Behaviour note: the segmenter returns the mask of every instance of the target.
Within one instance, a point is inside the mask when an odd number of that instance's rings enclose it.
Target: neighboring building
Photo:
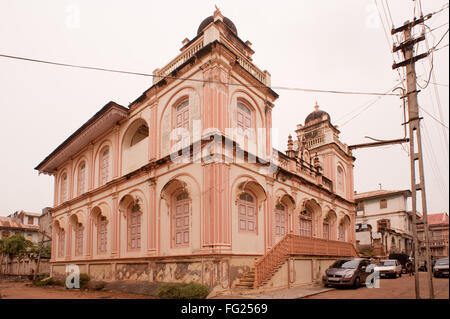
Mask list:
[[[39,214],[21,211],[12,214],[7,217],[0,217],[0,239],[3,238],[12,236],[16,234],[20,234],[27,239],[35,243],[39,242],[38,241],[39,221]]]
[[[39,217],[39,233],[40,231],[39,237],[39,241],[41,241],[44,233],[50,237],[45,237],[44,240],[46,245],[50,245],[52,243],[46,240],[50,240],[50,238],[52,234],[52,228],[53,220],[51,214],[51,208],[49,207],[45,207],[47,208],[42,209],[42,213]]]
[[[445,213],[432,214],[428,214],[428,225],[430,240],[430,246],[431,254],[434,258],[449,257],[449,217],[448,213],[444,212]],[[425,245],[425,237],[423,219],[421,219],[417,226],[417,230],[420,248],[420,253],[422,257],[424,255],[426,250]]]
[[[390,253],[405,253],[411,255],[413,248],[412,217],[411,212],[407,212],[407,200],[412,194],[410,190],[379,190],[360,193],[355,193],[354,199],[357,204],[356,215],[356,240],[358,241],[360,251],[371,251],[376,255],[386,255]]]
[[[164,68],[155,70],[154,84],[127,108],[110,101],[36,167],[39,172],[55,176],[52,239],[52,275],[64,275],[66,263],[76,263],[93,278],[105,280],[127,279],[157,281],[199,281],[220,290],[235,287],[244,276],[251,276],[251,268],[256,269],[249,286],[302,284],[321,279],[321,273],[338,257],[355,255],[355,207],[353,199],[353,156],[347,145],[339,140],[339,130],[331,124],[329,114],[316,108],[297,129],[295,141],[289,136],[286,154],[273,150],[271,137],[272,113],[277,95],[270,87],[270,74],[257,68],[252,62],[251,43],[240,40],[234,23],[217,11],[200,24],[197,34],[192,40],[184,39],[181,53]],[[276,270],[275,260],[281,264],[280,271],[287,280],[271,279]]]

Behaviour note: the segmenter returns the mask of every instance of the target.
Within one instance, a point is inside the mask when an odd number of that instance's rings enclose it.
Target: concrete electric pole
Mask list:
[[[397,46],[393,46],[393,52],[401,50],[404,56],[404,61],[394,64],[392,68],[406,67],[407,79],[407,93],[401,98],[407,98],[408,112],[408,122],[403,124],[409,124],[410,161],[411,175],[412,201],[412,217],[414,238],[415,266],[415,286],[416,298],[420,300],[419,274],[418,269],[419,245],[416,228],[417,222],[416,214],[417,208],[417,192],[421,191],[421,197],[426,249],[426,258],[429,286],[429,293],[430,299],[434,299],[434,292],[432,278],[432,269],[429,239],[426,198],[421,137],[419,112],[416,81],[415,62],[428,56],[428,52],[415,56],[413,50],[415,44],[425,39],[424,35],[414,39],[411,38],[411,31],[414,26],[423,22],[431,17],[431,13],[427,16],[416,19],[412,22],[406,21],[404,25],[391,31],[392,35],[403,31],[404,38],[404,42]]]

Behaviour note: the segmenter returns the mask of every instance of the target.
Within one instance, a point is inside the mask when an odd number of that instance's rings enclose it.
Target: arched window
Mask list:
[[[147,125],[143,124],[137,129],[133,136],[131,140],[130,146],[133,146],[138,143],[144,139],[149,136],[149,129]]]
[[[284,236],[286,234],[287,224],[287,217],[286,208],[283,204],[279,203],[275,206],[275,236],[277,240]]]
[[[78,188],[77,193],[79,195],[83,194],[85,191],[86,170],[86,166],[85,162],[84,162],[79,165],[78,176],[77,184]]]
[[[246,232],[256,233],[256,202],[254,197],[249,193],[245,192],[239,195],[238,205],[239,225],[239,231]]]
[[[128,250],[139,250],[141,247],[141,212],[138,205],[133,204],[129,206],[128,213],[127,224],[128,222],[128,233],[127,231],[128,237]]]
[[[180,247],[189,245],[190,241],[190,201],[187,192],[183,191],[184,192],[174,193],[173,204],[172,220],[173,242],[173,247]]]
[[[68,199],[68,178],[66,173],[63,174],[61,181],[61,203],[67,201]]]
[[[240,102],[237,102],[237,127],[244,131],[247,129],[251,129],[255,126],[253,126],[252,114],[251,109],[244,104]]]
[[[100,215],[98,216],[97,227],[97,246],[98,252],[99,254],[104,253],[106,253],[107,249],[107,225],[108,223],[106,217]]]
[[[175,117],[174,115],[175,122],[174,124],[175,128],[184,128],[189,131],[189,100],[184,100],[183,102],[178,105],[175,109]]]
[[[58,245],[59,243],[58,250],[58,255],[59,257],[63,257],[64,255],[65,237],[65,231],[63,229],[59,229],[58,237]]]
[[[106,184],[109,178],[109,169],[110,153],[109,148],[105,148],[101,154],[100,167],[100,181],[101,185],[102,185]]]
[[[344,241],[347,239],[345,238],[346,232],[346,227],[344,223],[345,222],[341,222],[339,225],[338,230],[338,240],[340,241]]]
[[[327,240],[330,240],[330,234],[329,217],[327,216],[323,221],[323,238]]]
[[[312,213],[308,210],[304,210],[304,211],[300,213],[299,221],[300,223],[300,236],[307,237],[312,237]]]
[[[75,228],[75,240],[76,238],[75,245],[75,251],[76,255],[81,256],[83,253],[83,240],[84,228],[82,224],[78,222]]]
[[[344,173],[343,169],[339,166],[337,168],[337,189],[340,191],[344,191]]]

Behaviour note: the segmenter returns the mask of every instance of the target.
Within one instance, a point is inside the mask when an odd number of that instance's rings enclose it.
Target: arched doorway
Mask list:
[[[275,242],[277,242],[286,234],[288,225],[287,222],[287,208],[284,204],[280,203],[278,203],[275,207]]]

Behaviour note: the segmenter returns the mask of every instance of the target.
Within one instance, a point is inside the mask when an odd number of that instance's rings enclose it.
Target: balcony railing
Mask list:
[[[255,262],[255,275],[254,288],[261,286],[263,282],[269,279],[276,267],[285,261],[289,255],[327,256],[344,257],[356,257],[358,255],[352,243],[307,237],[291,234],[287,234],[274,246]]]
[[[204,46],[203,37],[200,37],[196,42],[192,44],[190,48],[180,54],[166,65],[165,67],[160,70],[156,70],[154,73],[155,77],[154,78],[154,83],[158,82],[159,80],[168,75],[188,60],[197,52]]]

